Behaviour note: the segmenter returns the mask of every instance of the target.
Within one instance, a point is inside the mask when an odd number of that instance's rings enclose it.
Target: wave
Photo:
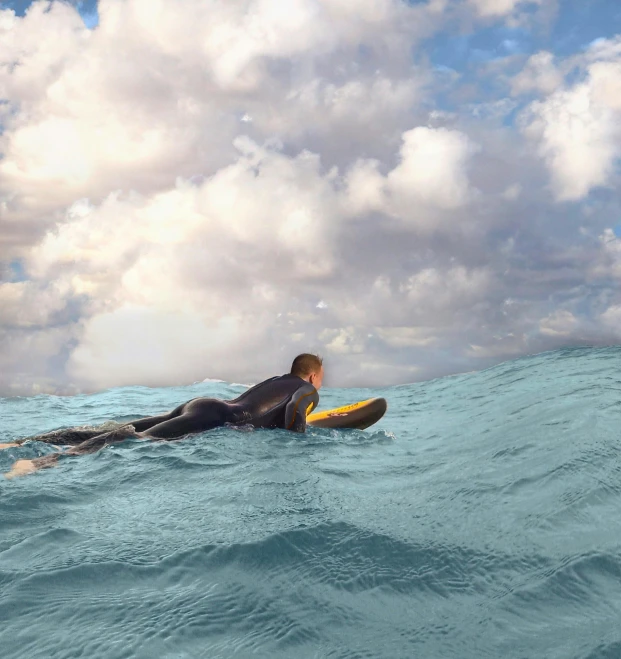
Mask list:
[[[69,637],[74,656],[121,657],[413,657],[460,659],[544,657],[586,659],[610,659],[620,652],[621,532],[621,462],[618,439],[621,416],[621,348],[569,349],[526,357],[481,371],[397,387],[357,390],[322,390],[322,406],[335,407],[363,397],[382,395],[390,402],[387,415],[368,432],[311,429],[302,437],[279,431],[238,432],[225,427],[178,442],[152,443],[130,440],[27,478],[0,482],[0,598],[3,657],[65,657]],[[208,382],[188,388],[112,390],[80,399],[44,397],[0,401],[6,439],[71,426],[117,428],[138,415],[170,409],[188,394],[228,395],[233,384]],[[50,448],[37,441],[0,453],[0,470],[19,457],[31,457]]]

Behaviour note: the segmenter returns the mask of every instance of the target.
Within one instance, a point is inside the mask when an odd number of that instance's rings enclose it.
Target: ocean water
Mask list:
[[[481,371],[412,385],[370,390],[322,390],[322,409],[372,396],[386,396],[390,407],[384,419],[366,432],[311,429],[303,436],[277,431],[219,429],[172,443],[123,442],[91,455],[61,460],[58,467],[13,480],[0,479],[0,658],[192,658],[196,657],[501,659],[615,659],[621,656],[621,348],[579,348],[524,358]],[[89,396],[14,398],[0,400],[0,442],[60,427],[125,420],[166,410],[196,395],[232,397],[244,389],[220,382],[159,390],[128,386]],[[35,442],[0,452],[0,472],[7,472],[13,460],[47,454],[53,448]]]

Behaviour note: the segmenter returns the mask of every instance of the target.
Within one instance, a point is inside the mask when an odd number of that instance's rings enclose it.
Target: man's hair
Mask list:
[[[317,355],[306,353],[304,353],[297,356],[293,361],[291,368],[291,374],[303,378],[314,372],[318,372],[321,370],[323,359]]]

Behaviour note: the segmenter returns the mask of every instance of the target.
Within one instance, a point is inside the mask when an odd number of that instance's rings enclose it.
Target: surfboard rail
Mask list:
[[[387,401],[383,398],[373,398],[331,409],[310,414],[307,418],[307,424],[314,427],[325,428],[356,429],[366,429],[381,419],[384,415],[387,409]]]

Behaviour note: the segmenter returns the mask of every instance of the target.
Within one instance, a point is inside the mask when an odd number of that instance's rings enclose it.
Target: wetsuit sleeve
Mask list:
[[[318,405],[319,399],[318,392],[312,384],[308,383],[299,388],[293,395],[286,408],[285,413],[285,428],[292,431],[301,433],[305,432],[306,426],[306,416]]]

